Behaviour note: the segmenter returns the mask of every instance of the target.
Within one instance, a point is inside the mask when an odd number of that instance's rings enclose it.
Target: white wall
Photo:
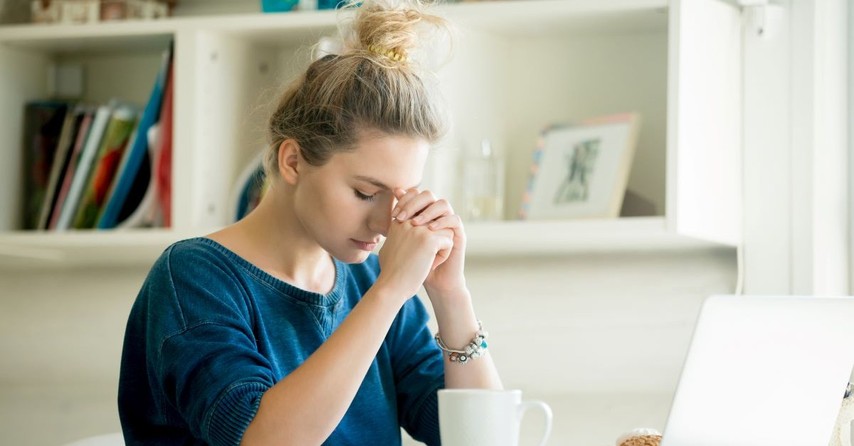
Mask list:
[[[642,425],[661,429],[701,299],[710,294],[731,292],[735,282],[735,255],[731,249],[647,254],[634,253],[553,258],[469,260],[468,277],[479,314],[491,336],[490,346],[507,387],[522,388],[528,396],[542,397],[553,404],[556,416],[554,444],[610,444],[623,431]],[[121,344],[127,314],[146,271],[142,269],[101,270],[88,273],[65,271],[0,272],[0,420],[0,444],[31,445],[55,445],[81,437],[119,430],[115,400]]]
[[[129,309],[145,274],[143,270],[102,270],[95,273],[44,271],[0,273],[0,359],[0,424],[0,444],[55,445],[83,436],[118,430],[118,419],[115,402],[122,337]]]

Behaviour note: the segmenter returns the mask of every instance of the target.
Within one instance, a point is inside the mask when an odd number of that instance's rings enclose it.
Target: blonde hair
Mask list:
[[[265,157],[264,166],[268,176],[278,171],[278,148],[285,139],[293,139],[299,144],[302,157],[311,165],[322,166],[335,152],[353,150],[361,130],[376,130],[388,134],[420,138],[432,143],[441,138],[446,130],[445,114],[439,97],[420,71],[419,67],[410,57],[427,26],[432,29],[449,30],[443,18],[425,13],[421,1],[366,0],[360,3],[342,54],[327,55],[313,62],[304,73],[287,88],[269,122],[270,145]]]

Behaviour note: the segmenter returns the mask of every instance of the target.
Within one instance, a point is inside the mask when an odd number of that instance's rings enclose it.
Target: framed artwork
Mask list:
[[[637,139],[640,119],[634,112],[589,119],[576,124],[553,126],[546,128],[539,137],[529,178],[521,209],[521,218],[536,220],[587,218],[618,218],[625,191]]]

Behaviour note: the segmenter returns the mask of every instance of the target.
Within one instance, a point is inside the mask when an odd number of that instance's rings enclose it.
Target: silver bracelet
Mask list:
[[[447,353],[450,361],[461,364],[465,364],[471,359],[476,359],[484,355],[488,347],[486,340],[489,333],[483,330],[481,321],[477,320],[478,328],[472,341],[460,350],[453,349],[449,348],[441,338],[438,331],[435,336],[435,340],[440,349]]]

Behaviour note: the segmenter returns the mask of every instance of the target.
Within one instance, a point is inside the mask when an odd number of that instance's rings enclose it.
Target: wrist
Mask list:
[[[411,291],[392,280],[389,279],[381,274],[380,275],[369,290],[384,300],[399,302],[401,305],[407,300],[414,295],[418,291]]]
[[[438,331],[442,333],[442,337],[447,344],[452,347],[456,347],[464,345],[472,339],[472,334],[476,332],[478,328],[478,320],[468,290],[464,290],[464,292],[457,295],[444,297],[453,297],[441,300],[430,297],[438,327]]]
[[[437,303],[447,302],[452,305],[455,303],[466,302],[470,302],[471,298],[471,295],[464,280],[458,284],[448,287],[440,287],[431,286],[428,281],[423,284],[424,288],[431,300]]]

